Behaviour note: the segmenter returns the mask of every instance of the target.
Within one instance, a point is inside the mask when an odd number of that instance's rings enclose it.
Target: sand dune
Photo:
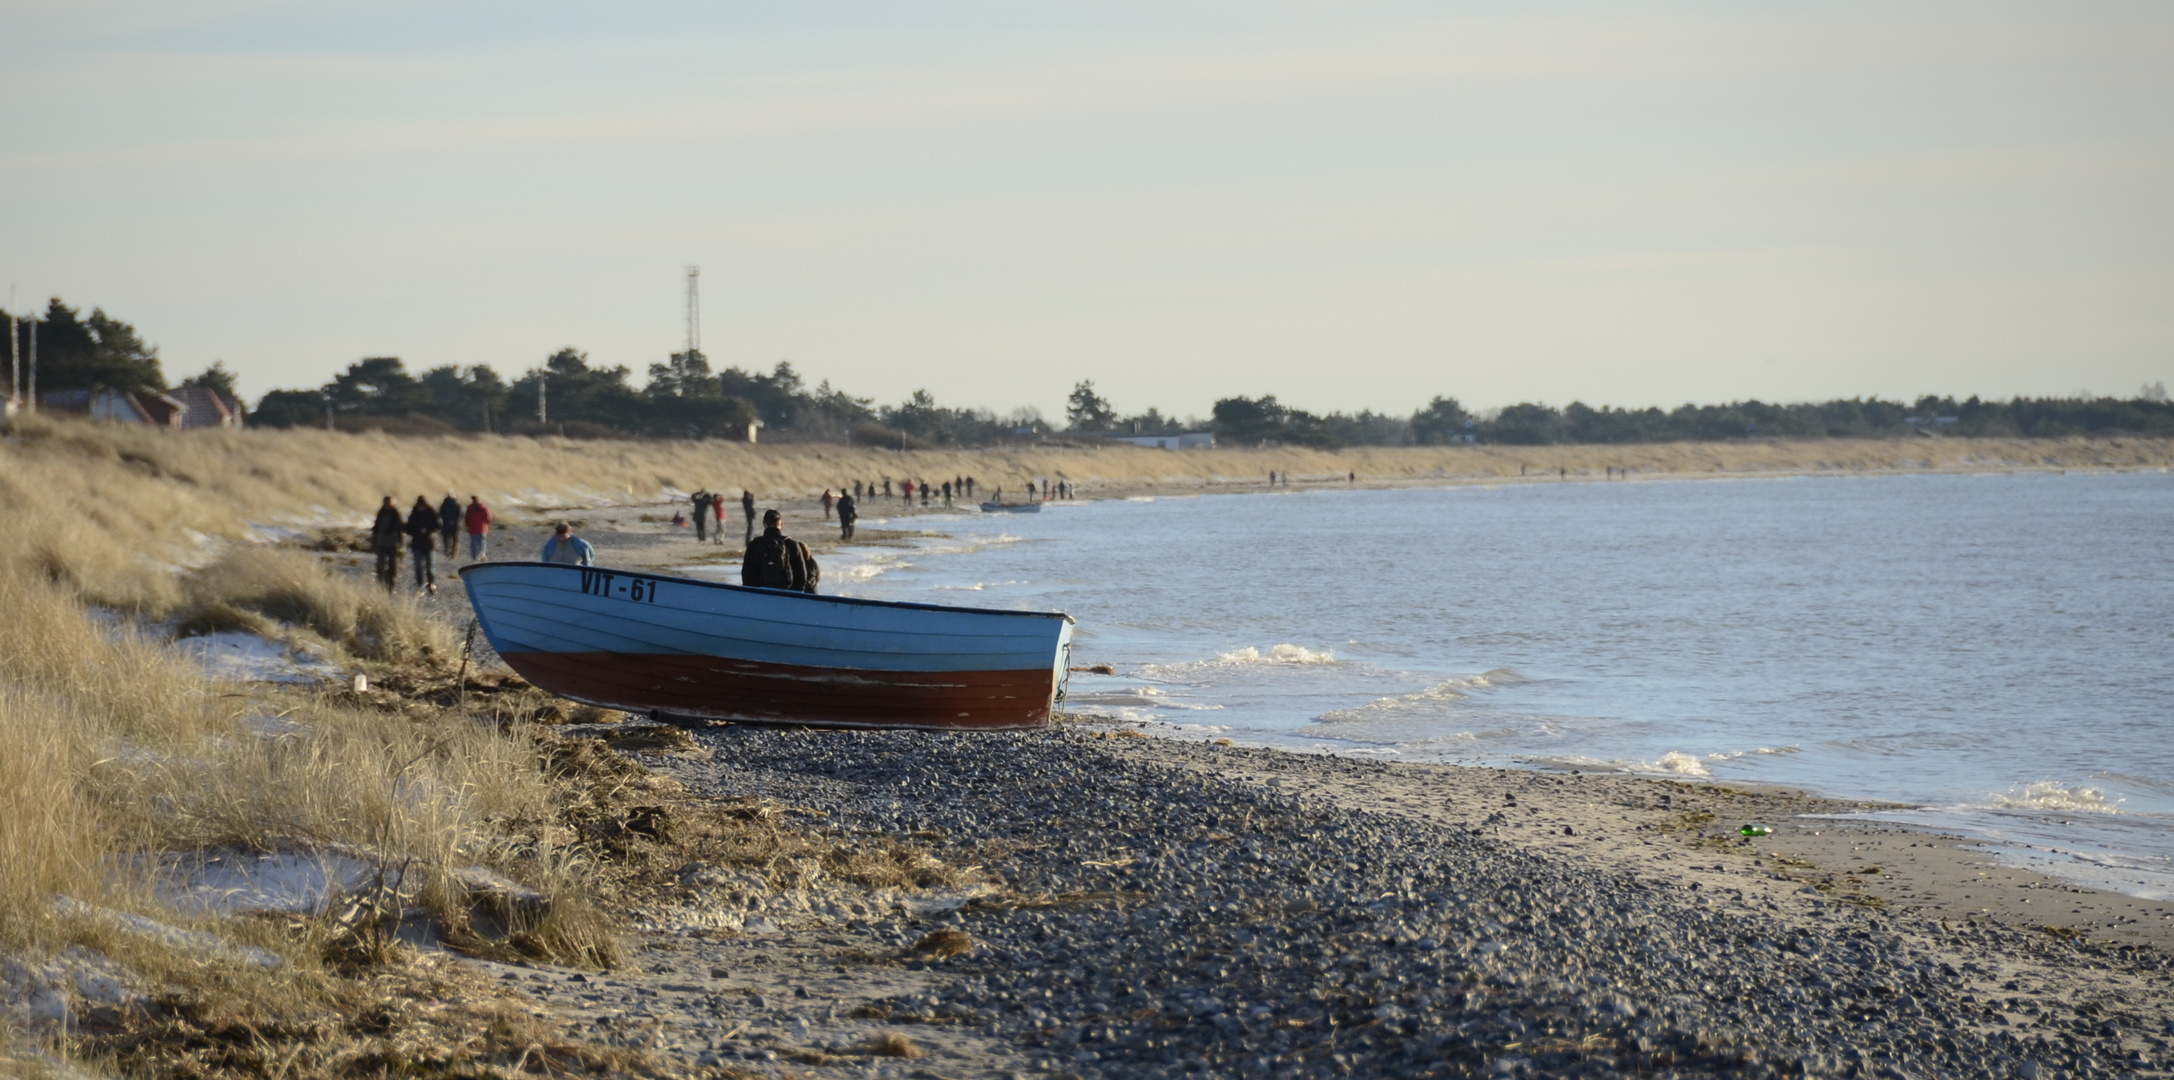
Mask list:
[[[171,569],[202,564],[226,542],[266,536],[268,528],[359,524],[387,493],[404,507],[416,496],[479,495],[496,506],[537,508],[649,502],[701,488],[754,491],[765,502],[804,498],[856,481],[974,475],[981,493],[999,485],[1017,493],[1029,478],[1070,479],[1086,497],[1151,490],[1229,490],[1262,485],[1271,469],[1302,484],[1357,481],[1368,485],[1490,481],[1522,476],[1596,478],[1625,469],[1635,478],[1687,475],[2082,468],[2164,468],[2174,461],[2174,439],[1954,439],[1763,441],[1625,446],[1356,448],[1335,451],[1273,448],[1177,452],[1121,446],[900,452],[826,445],[755,445],[708,441],[596,441],[496,436],[424,438],[302,430],[166,433],[41,417],[8,422],[0,449],[0,497],[28,527],[0,560],[27,564],[101,602],[157,607],[172,598]]]

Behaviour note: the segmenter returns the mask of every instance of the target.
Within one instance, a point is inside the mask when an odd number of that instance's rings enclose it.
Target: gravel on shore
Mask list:
[[[770,1075],[1183,1077],[1188,1076],[2165,1076],[2174,1021],[2168,958],[2147,946],[2109,946],[1977,920],[1961,923],[1846,903],[1747,903],[1691,881],[1506,838],[1498,828],[1353,807],[1317,794],[1323,785],[1361,791],[1398,781],[1397,765],[1105,736],[1078,730],[984,734],[813,731],[737,726],[695,733],[708,754],[652,762],[702,793],[772,799],[833,834],[913,837],[953,864],[981,864],[1003,890],[958,906],[840,919],[824,927],[729,935],[652,934],[634,967],[557,996],[698,1065]],[[968,935],[976,946],[948,959],[909,947],[945,929]],[[907,1035],[918,1057],[857,1051],[890,1033]]]

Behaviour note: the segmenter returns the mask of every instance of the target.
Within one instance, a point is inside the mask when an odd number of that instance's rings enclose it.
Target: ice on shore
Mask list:
[[[340,677],[340,670],[328,661],[258,635],[239,631],[223,631],[177,640],[172,647],[179,653],[200,665],[211,678],[227,681],[306,684]]]
[[[193,915],[230,915],[246,913],[323,914],[337,897],[376,890],[384,873],[383,887],[399,894],[405,890],[404,874],[397,864],[384,866],[361,853],[325,848],[299,848],[269,853],[256,853],[222,849],[170,853],[157,859],[157,896],[176,912]]]

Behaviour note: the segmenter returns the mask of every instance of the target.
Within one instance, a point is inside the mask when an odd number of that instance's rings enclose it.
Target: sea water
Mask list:
[[[1895,817],[1982,837],[2008,858],[2135,895],[2174,897],[2174,476],[2154,474],[2012,474],[1504,484],[1385,490],[1318,489],[1047,505],[1044,513],[900,518],[894,525],[936,532],[903,547],[859,549],[830,558],[825,591],[869,597],[1069,612],[1078,619],[1074,663],[1113,665],[1117,676],[1074,675],[1067,708],[1157,733],[1399,760],[1501,764],[1781,783],[1916,807]],[[864,523],[881,525],[882,503],[870,499]]]

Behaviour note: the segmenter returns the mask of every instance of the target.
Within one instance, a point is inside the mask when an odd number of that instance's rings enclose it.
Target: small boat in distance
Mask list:
[[[998,502],[985,502],[979,505],[982,512],[987,513],[1009,512],[1014,513],[1038,513],[1042,507],[1041,502],[1033,502],[1017,504],[1009,504]]]
[[[505,663],[538,688],[580,702],[672,720],[705,720],[870,728],[996,729],[1046,726],[1065,691],[1073,620],[1062,613],[1017,612],[815,595],[603,568],[541,563],[476,563],[459,570],[482,629]]]

